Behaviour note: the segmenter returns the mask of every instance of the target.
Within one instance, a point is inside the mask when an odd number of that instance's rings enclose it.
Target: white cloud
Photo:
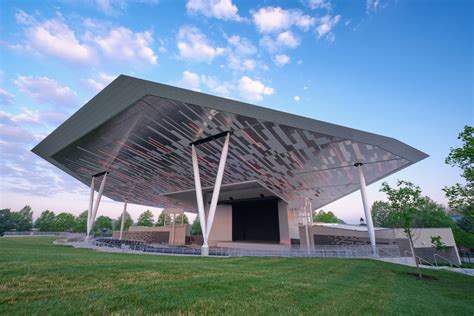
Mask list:
[[[16,17],[19,23],[31,25],[25,29],[26,36],[28,41],[28,47],[42,54],[48,55],[72,62],[87,64],[96,63],[96,54],[92,47],[84,43],[80,43],[75,34],[65,23],[57,19],[48,20],[42,23],[36,23],[34,19],[21,11]]]
[[[42,111],[36,112],[32,112],[25,109],[16,115],[0,111],[0,162],[0,173],[2,176],[2,189],[26,195],[54,196],[58,192],[69,190],[77,192],[77,181],[60,172],[50,164],[46,162],[30,152],[31,146],[38,143],[39,140],[43,138],[43,134],[33,133],[27,128],[25,128],[25,124],[43,124],[45,120],[51,119],[46,116],[42,116]]]
[[[315,19],[307,15],[304,15],[302,11],[298,10],[285,10],[279,7],[265,7],[260,9],[257,11],[252,13],[254,23],[260,32],[265,33],[275,32],[287,30],[294,25],[297,26],[306,32],[315,23]]]
[[[264,99],[262,97],[274,94],[274,89],[270,87],[264,85],[261,81],[252,79],[247,76],[242,76],[238,81],[238,89],[241,96],[249,100],[254,101],[260,101]]]
[[[290,57],[284,54],[279,54],[274,56],[274,60],[275,64],[279,67],[281,67],[289,63],[290,63]]]
[[[298,60],[297,63],[299,65],[300,65],[304,62],[302,60]]]
[[[366,0],[366,9],[367,13],[377,12],[379,10],[380,6],[380,0]]]
[[[20,124],[28,124],[32,123],[37,124],[39,121],[39,115],[38,111],[32,111],[26,108],[22,108],[19,114],[15,115],[11,115],[10,117],[13,122]],[[8,113],[4,113],[7,114],[8,116]]]
[[[307,15],[303,15],[300,13],[296,13],[295,16],[295,25],[302,29],[304,31],[306,31],[310,29],[315,23],[315,18],[311,17]]]
[[[82,3],[86,2],[93,6],[100,11],[105,14],[109,16],[113,16],[115,17],[124,14],[128,8],[129,4],[141,4],[154,5],[160,2],[157,0],[90,0],[88,1],[82,1]]]
[[[257,49],[247,38],[234,35],[226,39],[231,47],[227,50],[228,52],[228,67],[233,70],[240,71],[252,71],[256,69],[257,65],[257,61],[249,56],[256,54]]]
[[[51,111],[47,110],[45,111],[31,110],[27,108],[21,108],[20,112],[16,114],[7,113],[7,112],[0,111],[0,124],[8,126],[13,126],[17,125],[18,127],[26,125],[49,126],[57,126],[67,118],[68,114],[58,111]]]
[[[181,79],[178,84],[180,86],[184,88],[200,92],[200,77],[198,74],[188,71],[184,71]]]
[[[210,76],[201,75],[201,81],[210,91],[222,96],[228,96],[233,88],[229,83],[225,82],[221,82],[214,77]]]
[[[48,125],[55,127],[58,126],[67,119],[70,115],[60,111],[41,111],[39,114],[39,122]]]
[[[256,47],[246,38],[245,37],[241,37],[237,35],[233,35],[227,39],[229,44],[239,53],[243,55],[251,55],[256,53],[257,51]]]
[[[245,59],[242,63],[243,67],[247,70],[251,71],[255,69],[256,65],[256,61],[252,59]]]
[[[57,81],[46,77],[19,76],[14,82],[22,93],[24,92],[37,102],[52,104],[62,107],[68,107],[77,105],[76,97],[76,93],[68,87],[60,85]]]
[[[318,34],[318,38],[321,38],[322,36],[326,36],[326,38],[332,41],[334,40],[334,36],[331,32],[332,29],[337,25],[340,20],[341,16],[339,15],[332,17],[330,15],[326,15],[319,19],[318,20],[318,26],[316,27],[316,31]]]
[[[112,16],[116,16],[121,14],[126,10],[127,6],[127,2],[124,0],[95,0],[94,3],[96,7],[107,15]]]
[[[9,92],[5,90],[0,88],[0,104],[3,105],[11,105],[14,97],[14,95]]]
[[[229,83],[225,82],[221,82],[216,78],[212,76],[201,75],[188,71],[183,71],[182,77],[178,83],[179,86],[196,91],[200,92],[203,86],[211,92],[224,96],[228,96],[233,88]]]
[[[241,56],[234,54],[230,53],[228,56],[228,62],[227,66],[231,69],[237,71],[252,71],[256,69],[257,64],[256,60],[255,60],[251,58],[245,58]]]
[[[178,35],[178,42],[177,44],[181,58],[198,62],[204,62],[211,63],[213,59],[225,53],[225,48],[214,47],[211,45],[206,37],[198,28],[189,26],[185,26],[180,28]]]
[[[300,97],[298,96],[294,96],[294,98],[293,98],[295,102],[299,102],[300,101]]]
[[[227,20],[242,21],[242,18],[238,14],[238,8],[232,2],[232,0],[188,0],[186,7],[188,12],[193,13],[198,13],[208,17],[213,17],[218,19]]]
[[[15,18],[17,22],[18,23],[24,25],[30,25],[35,23],[37,21],[32,16],[28,14],[21,10],[20,10],[16,13],[15,14]]]
[[[329,0],[308,0],[304,3],[311,9],[325,9],[330,10],[331,8],[331,4]]]
[[[4,143],[27,144],[33,144],[36,140],[33,134],[26,129],[22,128],[18,126],[11,126],[0,123],[0,143]],[[0,120],[3,120],[1,116],[2,116],[3,112],[0,112]],[[2,165],[4,162],[2,160]],[[3,178],[3,173],[2,176]]]
[[[264,47],[271,52],[275,52],[285,48],[291,48],[293,49],[299,46],[300,41],[290,30],[283,32],[279,33],[274,39],[272,35],[264,35],[260,41],[260,45]]]
[[[99,46],[107,57],[119,61],[135,63],[149,63],[155,65],[157,62],[158,58],[151,47],[153,40],[151,33],[147,31],[135,33],[124,27],[117,27],[119,28],[112,29],[106,37],[96,37],[94,40]]]
[[[94,78],[89,78],[85,80],[86,85],[90,88],[95,92],[98,92],[105,88],[108,84],[114,80],[117,76],[113,75],[106,74],[106,73],[101,72]]]
[[[291,31],[287,31],[280,33],[276,38],[278,44],[282,46],[285,46],[291,48],[296,48],[300,43],[299,41],[294,35]]]

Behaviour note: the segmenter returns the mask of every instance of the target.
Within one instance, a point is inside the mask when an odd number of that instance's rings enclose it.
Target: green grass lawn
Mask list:
[[[246,315],[263,314],[385,314],[450,315],[474,315],[474,278],[452,272],[423,270],[424,274],[435,276],[438,280],[418,280],[406,272],[416,272],[412,268],[370,260],[316,259],[308,258],[213,258],[112,254],[52,245],[53,239],[48,237],[0,238],[0,315],[35,314],[147,314],[152,313],[181,314],[242,314]]]

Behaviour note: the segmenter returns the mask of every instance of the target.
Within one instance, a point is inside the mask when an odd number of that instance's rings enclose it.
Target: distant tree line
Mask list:
[[[30,230],[33,226],[33,213],[30,206],[24,206],[20,211],[16,212],[11,212],[10,209],[0,209],[0,236],[6,231],[14,229],[18,231],[26,231]]]
[[[327,212],[322,209],[319,212],[313,211],[312,216],[313,222],[326,223],[335,223],[344,224],[345,222],[337,217],[332,211],[327,211]]]
[[[158,217],[158,219],[155,223],[153,213],[149,210],[147,210],[139,215],[137,223],[137,226],[145,226],[149,227],[156,226],[156,227],[163,226],[170,224],[172,224],[173,220],[173,218],[168,214],[166,214],[162,211]],[[186,214],[178,214],[174,220],[174,221],[179,224],[183,223],[185,224],[189,224],[189,220]]]
[[[42,232],[78,232],[85,233],[87,229],[87,210],[76,216],[70,213],[62,212],[56,215],[54,212],[47,210],[43,211],[38,218],[34,221],[32,208],[27,205],[17,212],[12,212],[11,209],[0,209],[0,235],[7,231],[28,231],[34,228]],[[172,217],[161,212],[155,224],[153,213],[149,210],[141,213],[136,224],[134,223],[130,213],[126,212],[124,223],[124,229],[127,230],[131,225],[146,226],[163,226],[167,223],[172,223]],[[101,216],[97,217],[92,230],[93,233],[99,233],[105,230],[120,230],[122,216],[120,215],[117,219],[113,219],[107,216]],[[184,214],[176,216],[176,222],[188,224],[190,219]]]

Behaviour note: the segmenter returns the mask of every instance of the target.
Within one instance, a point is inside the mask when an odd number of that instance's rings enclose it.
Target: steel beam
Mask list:
[[[201,254],[206,257],[209,253],[208,239],[214,219],[221,187],[228,153],[230,137],[231,132],[227,132],[226,138],[223,147],[217,173],[216,180],[207,217],[207,223],[206,220],[205,207],[204,207],[202,191],[200,180],[199,168],[196,150],[195,143],[191,143],[192,151],[192,159],[196,193],[198,210],[203,236],[203,245],[201,249]]]
[[[122,214],[121,221],[120,231],[119,240],[122,240],[123,238],[123,233],[125,220],[127,205],[127,201],[125,201],[123,210]]]
[[[206,230],[206,224],[203,199],[200,179],[199,168],[196,150],[194,144],[192,144],[192,160],[194,176],[195,184],[195,188],[197,201],[197,205],[200,222],[202,232],[204,238]],[[204,239],[204,241],[201,252],[202,255],[208,255],[208,248],[207,239]]]
[[[91,213],[90,219],[88,222],[88,226],[86,238],[89,239],[90,237],[90,231],[92,230],[96,217],[98,209],[101,199],[105,186],[107,175],[107,173],[104,173],[99,190],[95,204]],[[91,197],[93,200],[93,193],[92,191]],[[93,186],[92,189],[93,191]]]
[[[368,233],[372,248],[373,255],[377,255],[376,243],[375,234],[372,217],[369,204],[367,200],[366,185],[365,179],[363,171],[363,163],[356,163],[354,167],[357,167],[358,171],[360,186],[361,196],[364,209],[366,223],[367,225]]]

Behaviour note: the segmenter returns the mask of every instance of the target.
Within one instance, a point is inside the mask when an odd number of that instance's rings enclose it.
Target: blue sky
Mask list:
[[[3,1],[0,5],[0,153],[1,165],[0,206],[16,210],[29,203],[37,216],[45,209],[78,213],[87,208],[88,192],[84,186],[30,153],[31,148],[120,73],[244,101],[396,138],[429,154],[429,158],[386,179],[390,184],[401,178],[420,184],[425,194],[444,204],[443,187],[460,181],[459,171],[443,164],[450,147],[459,145],[456,136],[466,124],[473,125],[473,11],[473,1],[425,1],[383,0],[349,1],[323,0],[282,1],[191,0],[187,1],[154,0],[87,0],[83,1]],[[357,192],[326,207],[346,221],[356,222],[363,213],[360,196]],[[116,218],[121,211],[121,205],[105,199],[99,212]],[[385,198],[379,191],[380,182],[368,187],[369,201]],[[133,205],[130,209],[135,218],[144,208]]]

